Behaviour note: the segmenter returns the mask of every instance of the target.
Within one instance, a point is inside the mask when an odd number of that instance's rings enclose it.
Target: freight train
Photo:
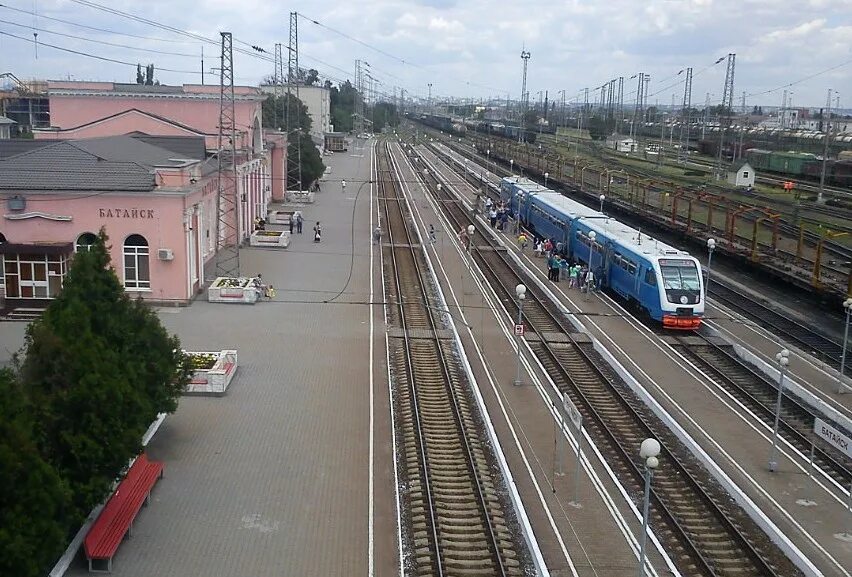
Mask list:
[[[520,127],[510,123],[470,119],[454,119],[447,116],[422,114],[414,117],[419,122],[436,129],[459,136],[464,136],[470,131],[494,136],[507,138],[515,141],[519,140],[519,131],[523,140],[529,143],[535,143],[538,132],[533,130]],[[541,132],[552,132],[552,129],[543,128]]]
[[[774,151],[753,148],[746,151],[745,158],[754,169],[760,171],[765,171],[789,177],[819,179],[822,169],[822,160],[814,154],[807,153]],[[852,160],[843,158],[839,160],[827,160],[826,165],[826,183],[847,187],[852,186]]]
[[[511,176],[502,179],[500,191],[501,197],[519,219],[539,237],[549,238],[558,243],[567,257],[588,264],[601,278],[604,286],[609,288],[630,304],[646,312],[653,319],[667,328],[681,330],[695,330],[700,326],[704,313],[705,302],[704,283],[699,262],[687,252],[676,249],[588,207],[523,177]]]

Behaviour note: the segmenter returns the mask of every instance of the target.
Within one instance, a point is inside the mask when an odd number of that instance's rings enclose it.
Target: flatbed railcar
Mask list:
[[[705,291],[700,262],[688,253],[667,245],[596,210],[588,207],[523,177],[512,176],[503,178],[501,184],[501,197],[519,219],[539,237],[551,239],[560,245],[565,256],[589,265],[594,270],[602,268],[602,285],[612,290],[629,303],[645,311],[655,321],[670,329],[695,330],[700,326],[705,311]],[[596,235],[593,242],[590,235],[593,230]]]

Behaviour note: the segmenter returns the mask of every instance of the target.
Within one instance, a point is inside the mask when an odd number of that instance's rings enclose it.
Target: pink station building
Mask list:
[[[219,87],[198,85],[168,86],[81,82],[49,82],[50,128],[35,131],[35,140],[0,140],[0,259],[0,292],[4,310],[42,307],[58,293],[75,251],[85,250],[102,226],[110,238],[112,263],[128,294],[160,303],[187,304],[203,289],[216,255],[218,177],[216,156],[219,113]],[[261,106],[264,96],[254,87],[235,87],[237,211],[232,225],[238,232],[240,242],[248,241],[256,217],[266,217],[269,201],[284,198],[286,174],[286,135],[262,131]]]

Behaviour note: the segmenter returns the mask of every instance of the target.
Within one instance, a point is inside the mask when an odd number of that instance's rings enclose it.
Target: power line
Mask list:
[[[766,91],[747,94],[747,97],[758,96],[772,93],[785,88],[791,87],[816,77],[846,66],[852,63],[852,59],[851,59],[804,77],[800,79]]]
[[[34,28],[31,26],[0,19],[0,23],[37,31],[40,33],[45,33],[109,46],[158,54],[182,57],[198,58],[198,54],[179,53],[138,47],[87,38],[80,36],[48,30],[43,28]]]
[[[61,51],[99,60],[133,67],[137,67],[138,63],[134,62],[129,62],[71,49],[62,47],[40,41],[38,46],[46,46]],[[157,68],[157,71],[186,74],[198,74],[197,70],[192,71],[188,70],[178,70],[166,68]],[[31,39],[22,37],[0,30],[0,34],[29,43],[33,43]],[[204,73],[208,75],[213,73]]]
[[[127,32],[121,32],[92,26],[45,15],[17,8],[2,4],[0,4],[0,8],[3,8],[24,14],[35,16],[40,18],[58,22],[72,26],[81,28],[115,35],[124,36],[145,40],[163,42],[183,44],[190,44],[183,40],[159,38],[137,35]]]

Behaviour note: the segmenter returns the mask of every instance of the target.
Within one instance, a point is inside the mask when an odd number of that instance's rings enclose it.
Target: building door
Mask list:
[[[6,284],[6,299],[46,299],[55,298],[61,289],[63,280],[67,270],[67,255],[62,255],[22,254],[6,254],[4,260],[4,268]]]

